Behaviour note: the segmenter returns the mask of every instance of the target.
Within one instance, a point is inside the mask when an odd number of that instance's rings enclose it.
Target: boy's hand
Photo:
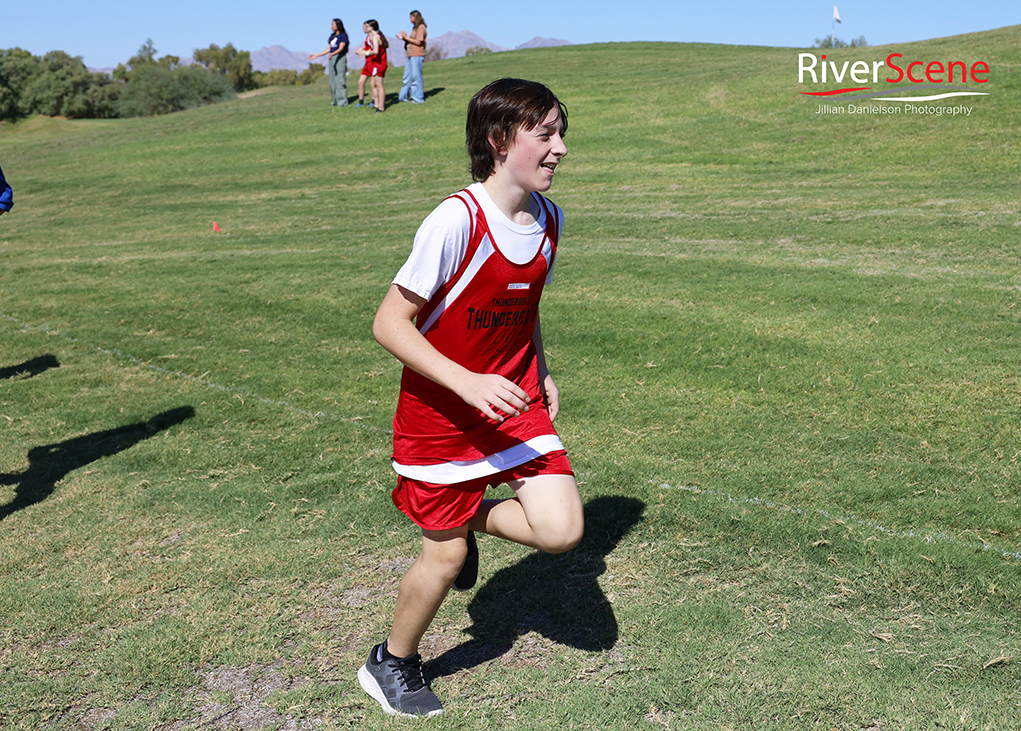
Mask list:
[[[550,417],[551,421],[555,420],[560,410],[560,401],[559,390],[551,377],[548,373],[542,380],[540,386]]]
[[[465,402],[477,409],[491,420],[499,423],[510,417],[518,416],[528,410],[528,398],[526,393],[517,385],[505,378],[496,374],[482,374],[472,373],[458,389],[457,393]]]

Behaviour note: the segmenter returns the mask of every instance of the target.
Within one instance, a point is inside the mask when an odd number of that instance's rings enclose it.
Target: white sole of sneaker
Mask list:
[[[390,715],[394,715],[412,718],[417,718],[420,716],[405,713],[391,706],[388,702],[383,692],[367,667],[364,665],[358,671],[358,677],[359,683],[363,690],[372,698],[379,703],[384,713]],[[442,709],[429,713],[426,717],[441,715],[444,711]]]

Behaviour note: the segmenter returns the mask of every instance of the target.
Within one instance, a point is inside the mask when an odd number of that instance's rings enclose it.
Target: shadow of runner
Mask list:
[[[611,606],[596,580],[606,569],[605,558],[642,518],[645,504],[637,499],[613,496],[595,498],[585,505],[585,536],[581,544],[571,552],[558,555],[535,553],[515,565],[499,570],[476,594],[467,607],[474,624],[465,631],[475,638],[424,664],[426,677],[444,676],[475,667],[508,653],[517,638],[534,630],[554,642],[589,651],[612,649],[618,638],[618,625]],[[480,550],[484,553],[487,537],[481,537]]]
[[[4,380],[14,378],[18,376],[25,375],[28,377],[38,375],[51,368],[61,367],[55,355],[47,354],[25,362],[19,365],[2,368],[0,368],[0,380]]]
[[[0,506],[0,521],[17,511],[42,501],[53,492],[58,482],[71,472],[100,459],[119,453],[152,436],[195,415],[194,407],[186,406],[164,412],[147,421],[78,437],[54,444],[32,448],[28,453],[29,467],[24,472],[16,474],[0,474],[0,485],[16,485],[15,498],[5,505]]]

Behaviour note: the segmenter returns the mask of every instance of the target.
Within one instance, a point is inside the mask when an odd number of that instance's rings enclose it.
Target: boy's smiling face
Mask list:
[[[550,189],[556,166],[568,152],[562,137],[563,125],[558,107],[554,107],[546,115],[541,123],[531,130],[519,127],[512,140],[497,151],[497,159],[501,158],[503,173],[508,176],[507,182],[528,192],[544,192]]]

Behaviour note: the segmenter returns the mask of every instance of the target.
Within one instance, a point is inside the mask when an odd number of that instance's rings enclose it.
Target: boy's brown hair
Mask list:
[[[510,143],[519,127],[529,131],[540,124],[552,109],[558,108],[562,125],[561,135],[566,133],[568,120],[566,108],[551,90],[541,83],[513,78],[504,78],[490,83],[474,95],[468,106],[466,129],[466,144],[471,162],[471,173],[474,181],[484,181],[495,171],[492,142],[498,149]]]

